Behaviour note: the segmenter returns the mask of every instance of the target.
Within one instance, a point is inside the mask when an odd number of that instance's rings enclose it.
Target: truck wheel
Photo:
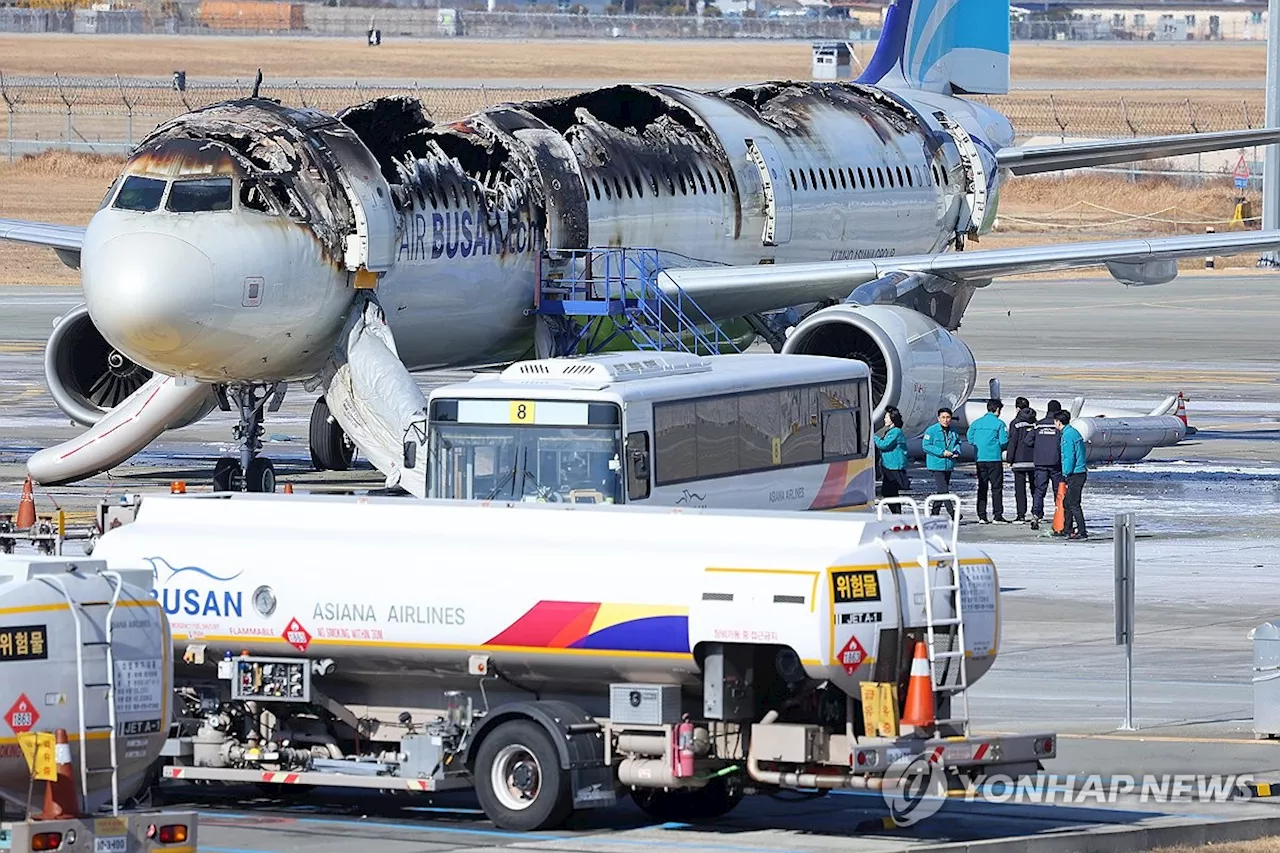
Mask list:
[[[520,719],[502,723],[481,743],[476,759],[474,777],[476,792],[481,806],[488,817],[500,828],[516,831],[537,831],[559,826],[573,810],[567,770],[561,768],[555,747],[542,727],[532,721]]]
[[[708,783],[704,788],[692,790],[665,790],[649,788],[640,788],[633,791],[632,796],[638,807],[653,819],[664,821],[693,822],[721,817],[734,809],[744,796],[741,786],[736,780],[727,781],[723,778],[717,778]]]
[[[324,397],[319,397],[313,407],[309,428],[309,446],[313,467],[318,471],[330,470],[345,471],[349,469],[354,456],[355,447],[336,420],[332,418],[330,410]]]

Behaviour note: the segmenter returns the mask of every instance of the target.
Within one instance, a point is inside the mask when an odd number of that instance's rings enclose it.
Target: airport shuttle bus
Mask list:
[[[860,361],[811,355],[743,354],[703,357],[681,352],[632,352],[571,359],[548,359],[515,363],[503,371],[435,389],[429,397],[427,460],[406,459],[406,476],[426,476],[428,498],[644,504],[745,509],[840,510],[867,509],[875,499],[875,480],[868,367]]]

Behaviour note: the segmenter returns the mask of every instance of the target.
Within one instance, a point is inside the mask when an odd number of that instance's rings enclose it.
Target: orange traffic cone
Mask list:
[[[921,729],[933,726],[935,722],[935,706],[932,682],[932,675],[925,643],[918,641],[915,645],[901,725]]]
[[[31,477],[27,476],[24,483],[15,523],[15,530],[26,530],[32,527],[36,520],[35,506],[33,496],[33,483]]]
[[[1063,534],[1065,531],[1066,520],[1064,503],[1067,487],[1066,482],[1061,482],[1058,486],[1055,497],[1055,510],[1052,525],[1052,531],[1056,534]]]
[[[1175,415],[1185,426],[1188,426],[1188,422],[1184,394],[1179,390],[1177,397],[1177,407]]]
[[[55,781],[46,782],[43,810],[33,817],[37,820],[52,820],[79,817],[79,800],[72,766],[71,753],[66,729],[57,729],[55,733],[55,758],[57,777]]]
[[[293,494],[293,487],[291,483],[286,483],[283,488],[283,494]]]

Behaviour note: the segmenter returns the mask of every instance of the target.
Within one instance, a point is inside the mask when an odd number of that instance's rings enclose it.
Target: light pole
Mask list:
[[[1276,127],[1280,119],[1280,0],[1269,0],[1268,9],[1265,122],[1268,128]],[[1262,189],[1263,202],[1262,225],[1263,230],[1272,230],[1280,226],[1280,145],[1273,144],[1265,147]],[[1260,255],[1258,266],[1263,267],[1280,268],[1280,256],[1272,249]]]

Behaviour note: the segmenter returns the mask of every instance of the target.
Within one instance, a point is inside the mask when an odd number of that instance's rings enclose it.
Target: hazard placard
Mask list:
[[[283,639],[289,644],[301,652],[305,652],[312,638],[309,633],[296,618],[292,618],[286,627],[282,635]]]
[[[29,731],[33,728],[40,718],[34,704],[22,693],[5,715],[4,720],[15,733],[21,733]]]
[[[852,675],[866,658],[866,653],[856,636],[851,636],[838,655],[838,661],[848,675]]]
[[[33,779],[40,781],[55,781],[57,777],[56,760],[56,743],[54,734],[47,732],[25,732],[18,735],[18,740]]]

